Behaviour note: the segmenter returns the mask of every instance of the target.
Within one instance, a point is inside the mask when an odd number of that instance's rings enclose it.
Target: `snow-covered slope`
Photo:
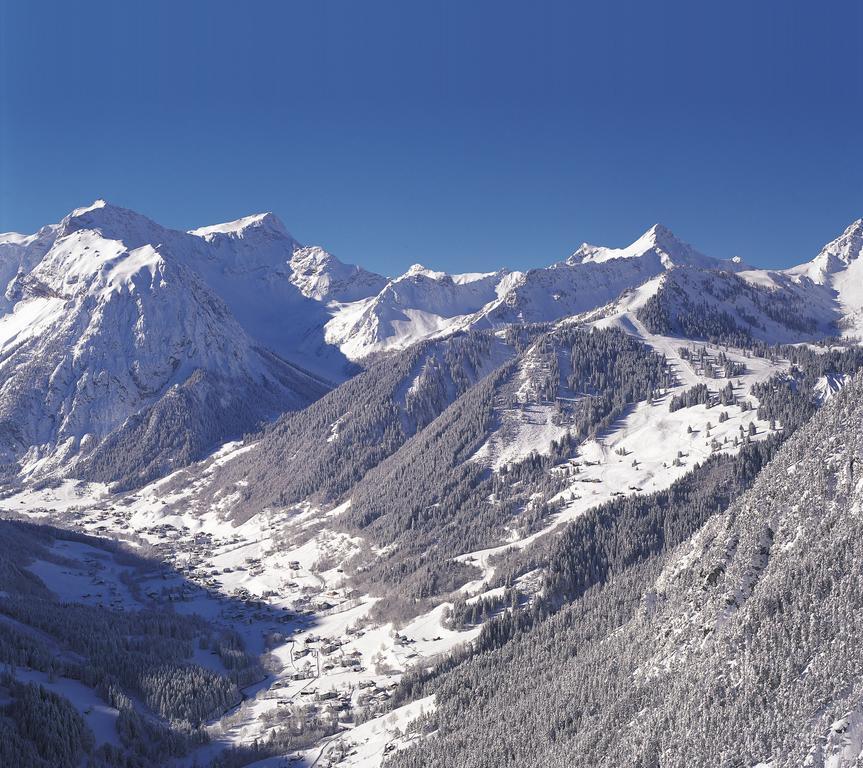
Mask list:
[[[841,318],[840,325],[843,335],[860,339],[863,335],[863,257],[863,219],[857,219],[837,238],[826,245],[812,261],[785,271],[786,275],[802,286],[806,286],[811,294],[818,294],[820,288],[822,293],[828,293],[834,301]]]
[[[341,347],[348,357],[357,360],[379,351],[403,348],[422,339],[471,328],[498,327],[514,323],[551,322],[603,306],[620,295],[671,269],[689,267],[738,271],[745,267],[737,261],[721,261],[705,256],[679,240],[665,227],[656,224],[631,245],[621,249],[603,248],[584,244],[565,262],[525,272],[500,271],[483,274],[449,275],[416,265],[403,275],[389,282],[381,292],[372,298],[344,306],[327,326],[327,338]]]
[[[606,262],[619,259],[637,259],[658,262],[665,269],[683,266],[696,266],[706,268],[716,268],[718,264],[717,260],[700,253],[690,245],[678,239],[668,228],[661,224],[655,224],[633,243],[625,248],[611,248],[584,243],[565,261],[569,265]],[[723,268],[736,271],[744,268],[739,259],[721,263]]]
[[[6,311],[0,314],[0,453],[7,474],[47,472],[59,464],[88,454],[88,469],[109,480],[129,477],[108,468],[111,463],[148,476],[197,457],[218,443],[284,411],[305,406],[325,392],[328,385],[266,349],[259,339],[252,337],[201,273],[193,269],[202,256],[190,246],[201,239],[161,228],[143,216],[101,202],[72,212],[57,227],[45,229],[32,238],[4,238],[0,250],[4,274],[16,272],[5,287]],[[123,450],[136,452],[134,459],[125,455],[94,461],[104,440],[141,427],[147,425]],[[170,398],[193,397],[196,407],[186,400],[183,417],[170,428],[154,417]]]

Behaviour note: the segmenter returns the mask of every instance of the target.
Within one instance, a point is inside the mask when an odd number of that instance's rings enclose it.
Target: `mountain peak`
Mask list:
[[[423,276],[435,280],[441,280],[447,277],[447,273],[430,269],[419,263],[414,263],[399,279],[408,278],[418,276]]]
[[[296,247],[289,263],[292,271],[291,281],[305,296],[321,301],[328,301],[332,300],[346,302],[371,297],[383,289],[388,281],[383,277],[351,264],[345,264],[320,246]]]
[[[681,244],[681,242],[673,232],[667,227],[660,223],[656,223],[648,229],[642,237],[650,239],[657,243],[670,243]]]
[[[816,257],[811,261],[798,267],[792,268],[789,272],[793,274],[804,274],[817,283],[823,282],[831,275],[844,270],[850,265],[863,257],[863,218],[858,218],[847,227],[840,236],[825,245]]]
[[[656,237],[666,237],[668,236],[675,237],[673,233],[670,229],[661,223],[657,222],[648,229],[645,233],[645,235],[652,235]]]
[[[190,230],[190,234],[206,238],[221,234],[243,238],[251,234],[265,234],[272,237],[281,237],[290,240],[294,240],[281,220],[273,212],[265,212],[247,216],[236,220]]]
[[[92,211],[109,207],[111,206],[105,199],[99,198],[94,201],[91,205],[78,208],[73,210],[69,215],[73,217],[82,215]]]
[[[64,237],[83,230],[98,231],[104,238],[123,242],[129,248],[135,248],[145,243],[158,243],[164,241],[168,230],[145,216],[134,211],[110,203],[103,199],[98,199],[90,205],[74,209],[61,221],[58,230],[58,237]]]
[[[652,226],[639,238],[625,250],[631,250],[637,254],[639,251],[654,248],[660,249],[671,257],[692,249],[689,245],[680,240],[669,228],[659,222]]]
[[[599,263],[624,258],[641,258],[648,257],[659,258],[665,268],[689,264],[708,266],[715,266],[714,261],[695,250],[692,246],[682,241],[669,229],[661,223],[656,223],[631,244],[623,248],[611,248],[584,243],[566,260],[566,264],[571,265],[587,263]]]
[[[159,226],[142,215],[130,210],[112,204],[103,199],[97,199],[92,204],[74,209],[61,220],[61,228],[68,234],[81,229],[100,229],[106,225],[112,227],[123,222],[135,219],[144,219],[154,225]]]
[[[80,222],[84,223],[91,222],[97,224],[102,223],[124,217],[132,216],[146,218],[133,211],[113,204],[101,198],[94,201],[92,204],[74,209],[62,220],[65,222]]]

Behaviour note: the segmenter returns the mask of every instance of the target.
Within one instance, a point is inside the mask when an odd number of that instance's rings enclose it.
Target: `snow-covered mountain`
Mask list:
[[[778,348],[769,344],[818,341],[852,329],[860,221],[807,265],[771,272],[704,256],[657,225],[625,249],[584,245],[567,260],[524,272],[448,275],[419,265],[388,279],[298,243],[272,213],[180,233],[101,200],[30,236],[0,235],[0,440],[6,476],[0,478],[0,512],[116,539],[148,553],[144,561],[101,539],[0,521],[0,646],[2,715],[27,697],[30,680],[66,698],[48,702],[66,723],[52,742],[0,716],[0,748],[38,749],[62,740],[78,757],[94,749],[73,713],[91,728],[108,764],[158,765],[182,751],[184,764],[268,759],[361,766],[546,764],[852,766],[863,743],[863,665],[856,650],[860,438],[863,350],[848,339]]]
[[[501,285],[505,285],[511,273],[505,272],[453,275],[432,271],[418,264],[413,266],[404,274],[387,282],[375,296],[341,307],[327,326],[327,339],[341,348],[350,359],[362,359],[374,353],[404,348],[421,340],[472,327],[476,313],[498,300]]]
[[[631,245],[621,249],[603,248],[584,244],[566,261],[526,272],[503,270],[482,274],[450,275],[415,265],[405,274],[390,281],[382,291],[369,299],[344,306],[327,326],[327,338],[338,345],[351,359],[361,359],[376,352],[402,348],[422,339],[473,328],[500,327],[514,323],[551,322],[598,308],[664,272],[683,267],[714,270],[739,271],[745,268],[739,261],[722,261],[705,256],[677,238],[663,225],[655,225]]]
[[[339,260],[318,246],[301,246],[274,214],[266,213],[183,232],[166,228],[135,212],[98,201],[31,235],[0,234],[0,368],[5,376],[0,391],[0,450],[7,473],[44,473],[75,460],[84,475],[100,479],[147,478],[197,457],[213,446],[287,410],[303,407],[378,355],[471,329],[498,329],[517,324],[636,315],[651,331],[688,337],[738,339],[741,335],[769,342],[809,341],[842,331],[852,336],[863,321],[863,293],[858,286],[863,223],[857,222],[809,263],[784,272],[750,269],[738,260],[724,261],[705,256],[657,224],[626,248],[583,245],[567,260],[533,270],[451,275],[415,265],[402,275],[389,279]],[[163,425],[178,418],[184,426],[176,432]]]
[[[386,278],[353,265],[342,263],[322,248],[315,246],[309,247],[296,247],[290,261],[292,282],[306,297],[320,301],[331,301],[344,303],[363,299],[376,294],[385,288],[387,282]]]
[[[695,266],[705,268],[717,268],[717,260],[700,253],[690,245],[681,241],[665,226],[657,223],[630,245],[624,248],[611,248],[584,243],[565,261],[569,265],[606,262],[621,259],[634,259],[654,261],[664,269],[683,266]],[[723,269],[738,270],[744,268],[738,258],[722,263]]]
[[[81,461],[84,472],[106,479],[146,478],[198,457],[227,438],[238,435],[287,410],[303,407],[325,392],[330,385],[274,352],[231,312],[228,300],[236,302],[245,286],[238,279],[240,290],[220,296],[216,276],[230,274],[231,268],[248,275],[252,266],[243,256],[261,254],[261,249],[219,248],[216,254],[207,253],[202,238],[164,229],[138,214],[100,202],[74,211],[56,226],[46,228],[30,238],[3,235],[0,246],[5,306],[0,319],[0,453],[6,474],[43,473],[67,461]],[[272,237],[253,224],[243,229],[259,241]],[[175,414],[166,406],[180,397],[182,415]],[[101,455],[110,446],[110,456]]]
[[[857,219],[839,237],[828,243],[812,261],[785,271],[786,275],[802,285],[809,283],[821,288],[833,298],[841,316],[840,327],[843,335],[858,339],[863,338],[863,257],[863,219]]]

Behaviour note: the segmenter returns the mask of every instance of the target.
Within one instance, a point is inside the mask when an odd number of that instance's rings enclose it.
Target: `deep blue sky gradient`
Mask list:
[[[756,265],[781,266],[809,259],[863,210],[863,2],[731,1],[717,2],[408,2],[213,0],[51,2],[0,0],[0,230],[31,231],[98,197],[141,211],[167,225],[185,229],[273,209],[302,242],[321,244],[342,258],[393,275],[417,260],[435,268],[460,271],[542,265],[569,255],[582,241],[623,246],[658,220],[711,256],[739,256]]]

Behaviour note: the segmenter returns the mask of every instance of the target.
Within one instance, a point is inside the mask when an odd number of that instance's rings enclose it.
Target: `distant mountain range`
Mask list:
[[[809,262],[789,270],[770,271],[705,256],[658,224],[625,249],[582,244],[567,260],[534,270],[451,275],[415,265],[399,277],[387,278],[342,262],[319,247],[302,247],[272,213],[185,232],[167,229],[139,214],[99,200],[30,235],[0,234],[0,452],[6,477],[42,477],[71,466],[100,478],[138,484],[199,458],[223,441],[253,430],[281,413],[304,407],[380,355],[462,331],[575,319],[616,323],[638,314],[651,331],[697,338],[751,338],[771,343],[810,341],[832,336],[857,337],[863,328],[862,219],[855,222]],[[116,455],[135,444],[135,461],[117,463]]]

